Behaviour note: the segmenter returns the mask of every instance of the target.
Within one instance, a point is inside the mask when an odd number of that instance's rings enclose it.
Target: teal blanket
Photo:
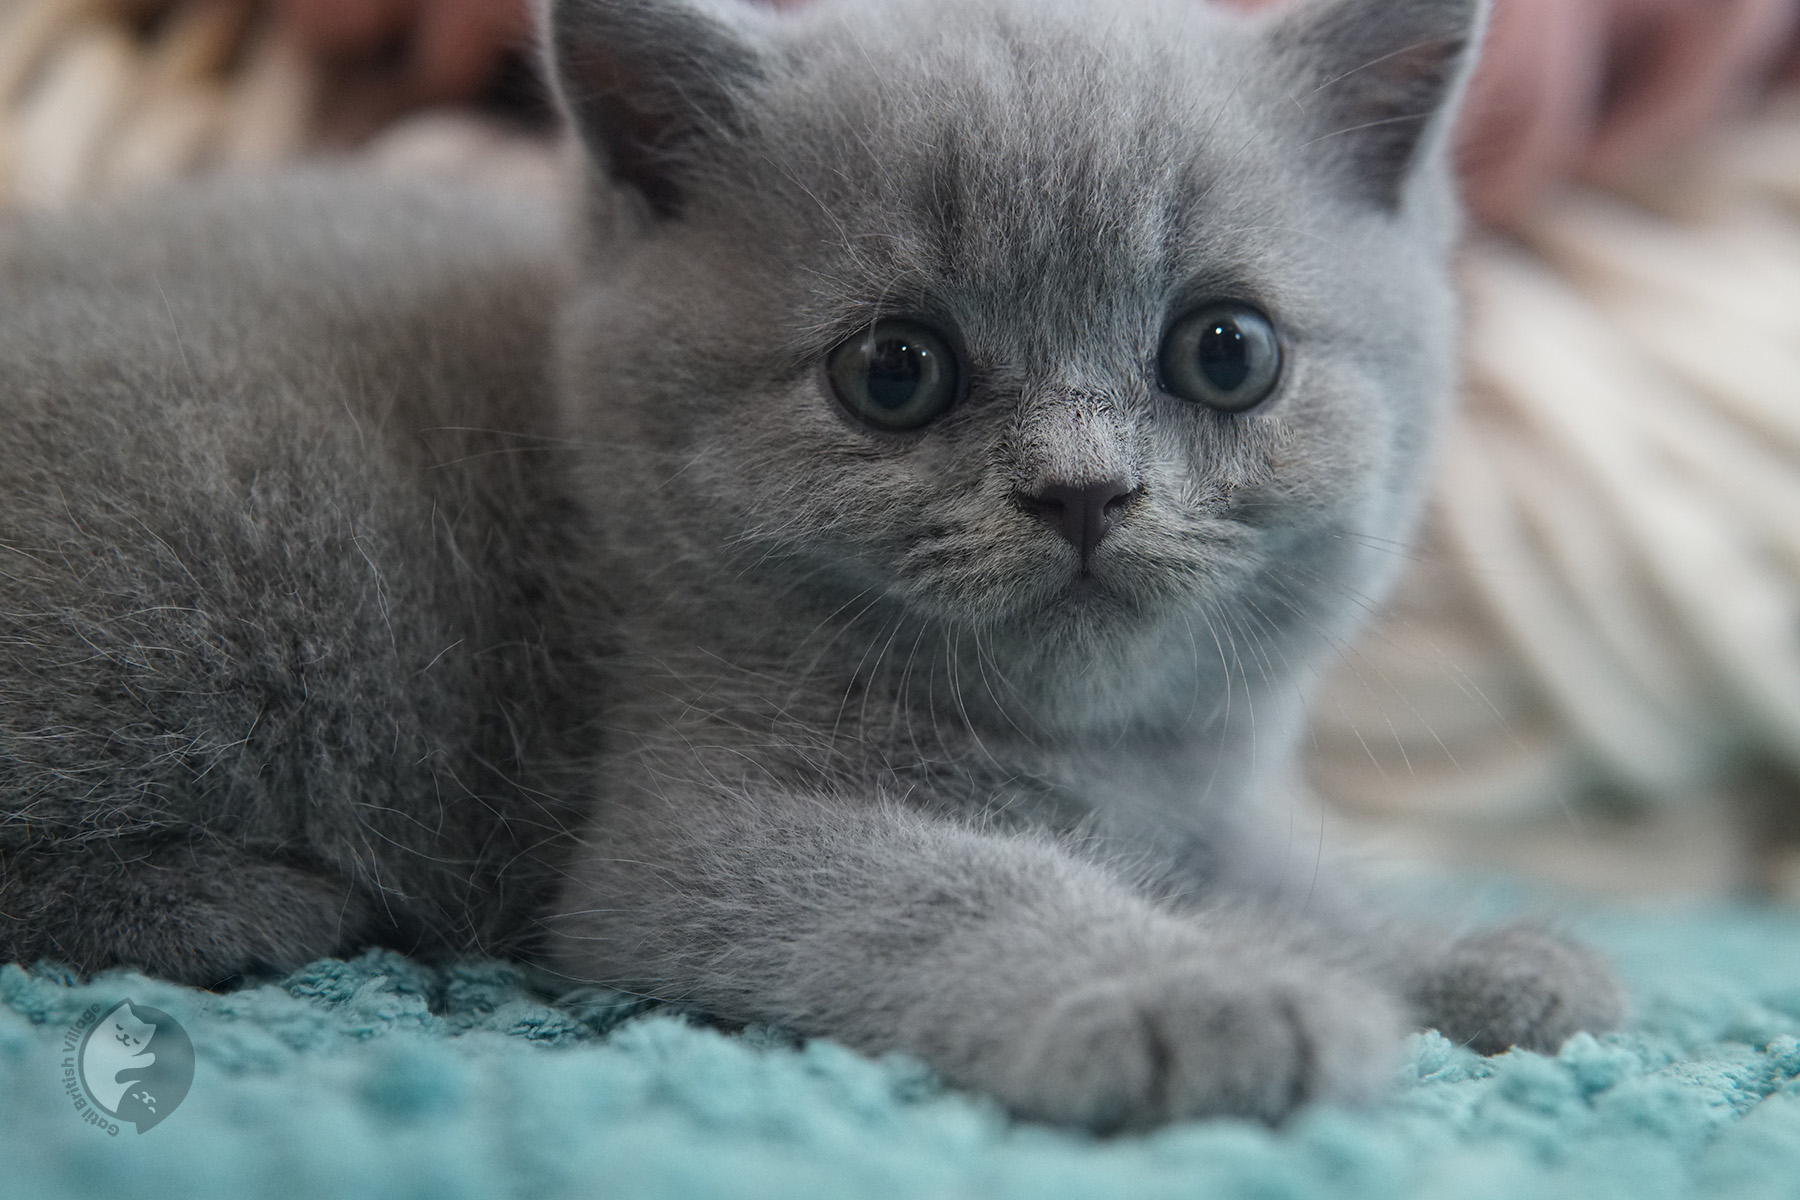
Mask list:
[[[1373,1110],[1310,1110],[1279,1130],[1220,1120],[1107,1141],[1011,1122],[985,1100],[944,1090],[922,1068],[904,1060],[869,1061],[826,1042],[799,1045],[770,1032],[729,1033],[593,989],[552,995],[518,967],[487,961],[437,969],[378,951],[349,962],[322,961],[284,981],[227,994],[200,993],[120,972],[80,985],[53,971],[0,967],[0,1195],[23,1198],[134,1197],[771,1197],[1257,1198],[1546,1198],[1800,1197],[1800,911],[1615,909],[1589,915],[1580,931],[1614,953],[1632,987],[1636,1011],[1628,1032],[1575,1039],[1553,1058],[1519,1052],[1485,1061],[1431,1033],[1413,1039],[1392,1095]],[[189,1033],[196,1058],[190,1092],[153,1128],[112,1132],[83,1118],[63,1074],[70,1027],[124,999],[169,1014]]]

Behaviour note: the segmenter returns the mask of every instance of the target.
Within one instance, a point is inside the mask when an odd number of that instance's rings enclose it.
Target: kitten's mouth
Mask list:
[[[1089,561],[1072,568],[1052,590],[1048,598],[1052,606],[1069,611],[1088,613],[1119,607],[1126,596],[1117,570]]]
[[[1074,571],[1065,584],[1064,591],[1071,598],[1082,601],[1090,600],[1111,592],[1111,588],[1100,572],[1096,571],[1091,564],[1083,564]]]

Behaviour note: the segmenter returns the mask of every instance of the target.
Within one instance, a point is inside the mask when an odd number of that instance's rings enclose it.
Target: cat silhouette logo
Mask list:
[[[120,1122],[134,1125],[140,1135],[167,1118],[187,1095],[193,1078],[196,1057],[187,1031],[167,1012],[133,1003],[128,997],[107,1011],[90,1026],[81,1042],[77,1066],[82,1087],[95,1108]]]

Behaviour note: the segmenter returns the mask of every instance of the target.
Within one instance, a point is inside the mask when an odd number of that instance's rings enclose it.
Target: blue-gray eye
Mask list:
[[[827,359],[828,378],[839,401],[851,414],[867,424],[884,431],[902,432],[920,429],[947,412],[959,398],[960,369],[954,352],[940,334],[912,320],[883,320],[837,347]]]
[[[1228,302],[1207,305],[1178,319],[1165,337],[1159,359],[1162,385],[1171,395],[1227,413],[1241,413],[1256,407],[1272,393],[1280,379],[1282,360],[1280,341],[1271,323],[1259,312],[1243,304]]]

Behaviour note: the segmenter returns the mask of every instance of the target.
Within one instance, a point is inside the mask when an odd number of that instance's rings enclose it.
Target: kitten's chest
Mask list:
[[[859,728],[839,745],[844,783],[908,799],[927,807],[1005,822],[1111,837],[1138,847],[1211,834],[1226,813],[1238,807],[1249,780],[1243,764],[1203,728],[1158,736],[1128,733],[1088,738],[1052,735],[1008,725],[984,727],[940,713],[924,739],[911,730],[897,738],[883,736],[885,729]]]
[[[1111,662],[1079,674],[1102,681],[1086,696],[1069,686],[1069,672],[1044,680],[988,655],[966,662],[917,638],[840,636],[842,662],[825,653],[797,656],[792,645],[831,640],[806,621],[792,629],[775,614],[753,628],[792,634],[734,642],[699,622],[678,630],[646,617],[629,624],[612,691],[613,760],[628,774],[645,763],[661,778],[680,777],[752,791],[765,786],[811,794],[887,800],[979,821],[1107,837],[1134,851],[1211,838],[1256,786],[1258,765],[1280,757],[1279,709],[1266,694],[1248,698],[1203,675],[1182,671],[1193,655],[1168,655],[1138,671]]]

